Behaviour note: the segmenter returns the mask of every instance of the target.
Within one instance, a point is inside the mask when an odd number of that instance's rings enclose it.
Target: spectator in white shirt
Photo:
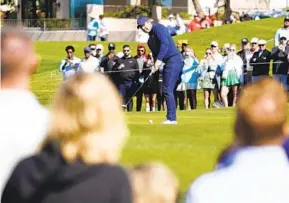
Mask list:
[[[99,71],[99,68],[100,62],[96,57],[92,56],[90,47],[85,47],[84,49],[84,53],[85,57],[81,60],[79,67],[79,72],[84,72],[91,73]]]
[[[99,37],[101,41],[107,41],[109,33],[108,29],[105,22],[104,21],[104,17],[103,15],[99,15],[99,22],[98,37]]]
[[[279,46],[279,44],[281,36],[283,36],[287,38],[288,40],[289,38],[289,16],[286,16],[284,19],[284,25],[283,27],[278,29],[275,34],[275,46]]]
[[[47,109],[40,105],[37,99],[30,90],[30,76],[35,73],[39,64],[39,60],[35,51],[33,43],[25,33],[17,28],[9,27],[4,27],[1,31],[1,80],[0,103],[0,145],[1,162],[0,173],[0,193],[2,193],[3,188],[15,165],[19,160],[35,152],[40,142],[45,138],[49,117],[49,113]]]
[[[67,54],[67,57],[61,61],[59,68],[59,71],[63,73],[63,80],[65,80],[69,77],[75,74],[78,70],[79,65],[81,60],[78,58],[74,56],[74,54],[75,50],[73,46],[70,45],[66,47],[65,50]]]
[[[186,198],[186,203],[261,203],[288,203],[289,195],[288,196],[289,180],[289,165],[285,150],[282,146],[284,139],[288,134],[287,117],[287,97],[286,93],[278,82],[268,77],[244,88],[240,97],[237,108],[237,113],[235,125],[235,138],[233,142],[238,146],[233,156],[231,164],[223,167],[215,171],[204,175],[199,178],[191,185]]]

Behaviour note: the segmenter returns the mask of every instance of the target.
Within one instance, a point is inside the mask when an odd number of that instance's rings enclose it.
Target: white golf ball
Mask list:
[[[150,125],[151,124],[154,122],[151,120],[148,121]]]

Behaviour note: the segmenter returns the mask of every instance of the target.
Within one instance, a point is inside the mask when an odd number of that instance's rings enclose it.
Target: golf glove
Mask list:
[[[153,74],[159,70],[162,64],[162,61],[161,60],[157,60],[152,68],[151,73],[152,74]]]

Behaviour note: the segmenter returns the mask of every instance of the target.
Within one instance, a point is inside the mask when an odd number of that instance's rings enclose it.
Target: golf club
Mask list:
[[[122,105],[122,106],[125,110],[127,107],[127,106],[133,98],[143,86],[146,82],[152,75],[153,74],[152,71],[140,86],[135,92],[125,105]]]

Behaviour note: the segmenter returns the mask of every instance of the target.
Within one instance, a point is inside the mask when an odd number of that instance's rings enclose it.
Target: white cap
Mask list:
[[[259,39],[255,37],[251,39],[251,43],[258,43]]]
[[[96,50],[99,49],[104,50],[104,48],[102,44],[97,44],[96,46]]]
[[[167,17],[169,18],[173,18],[176,17],[172,14],[171,14]]]
[[[267,43],[266,40],[260,39],[262,40],[259,40],[258,44],[261,45],[265,45]]]
[[[218,47],[218,42],[216,41],[212,41],[211,43],[211,47],[212,46]]]

